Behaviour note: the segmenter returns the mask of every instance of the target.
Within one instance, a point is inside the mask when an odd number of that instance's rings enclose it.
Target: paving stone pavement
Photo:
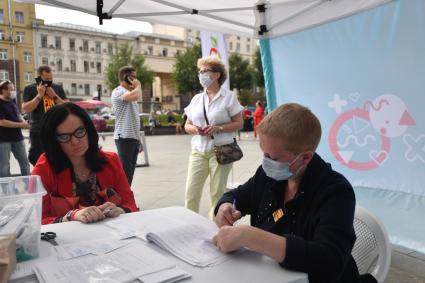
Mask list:
[[[146,136],[149,162],[150,166],[137,168],[134,176],[132,188],[138,205],[142,210],[171,206],[180,206],[184,205],[184,193],[188,159],[190,151],[190,136],[186,135],[178,135],[174,136]],[[385,283],[405,283],[403,282],[425,283],[425,255],[413,251],[399,246],[392,246],[392,257],[391,268]],[[242,141],[239,142],[244,154],[244,158],[240,161],[235,163],[234,169],[229,178],[229,186],[244,182],[252,175],[261,163],[262,155],[258,145],[258,141],[253,140],[251,132],[247,138],[245,133],[241,133]],[[209,198],[208,191],[209,183],[208,179],[203,192],[200,208],[200,213],[207,216],[209,207]],[[107,137],[105,141],[100,140],[102,145],[105,150],[116,151],[112,137]],[[19,173],[19,168],[17,162],[12,158],[11,167],[13,173]],[[143,156],[139,154],[139,163],[143,163]]]

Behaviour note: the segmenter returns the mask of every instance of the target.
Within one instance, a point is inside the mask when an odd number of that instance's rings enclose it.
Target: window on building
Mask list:
[[[95,44],[95,52],[98,54],[102,53],[101,52],[101,42],[96,41]]]
[[[76,61],[74,60],[70,60],[70,66],[71,72],[76,72]]]
[[[236,52],[240,52],[240,43],[236,43]]]
[[[0,9],[0,23],[4,23],[4,13],[3,9]]]
[[[89,50],[89,45],[88,40],[83,40],[83,52],[88,52]]]
[[[71,93],[72,95],[76,95],[77,93],[77,84],[75,83],[71,83]]]
[[[91,68],[94,68],[95,67],[95,63],[93,62],[91,62],[90,65]]]
[[[58,49],[62,49],[61,46],[61,37],[59,36],[55,36],[55,48]]]
[[[176,53],[176,57],[177,56],[181,54],[181,50],[177,49]]]
[[[24,62],[29,63],[31,63],[32,59],[32,53],[30,52],[24,52]]]
[[[9,80],[9,74],[7,70],[0,70],[0,80]]]
[[[4,30],[0,30],[0,40],[5,40],[6,38],[6,36]]]
[[[41,37],[41,47],[43,48],[47,48],[47,35],[42,34]]]
[[[90,94],[90,85],[88,84],[84,84],[84,95],[89,96]]]
[[[149,55],[153,55],[153,46],[148,46],[148,53]]]
[[[88,73],[89,71],[89,62],[88,61],[84,61],[84,72]]]
[[[23,12],[15,11],[15,19],[16,23],[24,23],[24,14]]]
[[[229,42],[229,50],[232,51],[233,51],[233,42]]]
[[[246,52],[250,53],[250,46],[248,43],[246,46]]]
[[[33,76],[31,72],[24,72],[24,78],[25,82],[29,83],[32,82],[33,78]]]
[[[24,42],[24,38],[25,34],[24,32],[16,32],[16,41],[19,42]]]
[[[100,73],[98,74],[102,73],[101,62],[97,62],[96,67],[97,73]]]
[[[113,44],[112,43],[108,43],[108,54],[112,55],[113,53]]]
[[[7,60],[7,49],[0,49],[0,60]]]
[[[71,51],[75,51],[75,39],[71,38],[69,40],[69,48]]]
[[[237,36],[237,40],[240,40],[240,36]]]
[[[41,58],[42,64],[43,65],[48,65],[48,57],[43,57]]]
[[[58,58],[57,58],[55,63],[56,65],[56,70],[58,71],[62,71],[62,59]]]
[[[167,57],[168,55],[168,49],[167,48],[163,48],[162,51],[162,56]]]
[[[250,42],[251,40],[251,38],[247,38],[247,42]]]

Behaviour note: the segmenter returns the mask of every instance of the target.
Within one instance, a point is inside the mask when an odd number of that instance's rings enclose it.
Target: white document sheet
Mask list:
[[[119,248],[123,247],[126,243],[118,240],[114,238],[103,238],[105,239],[100,239],[88,241],[80,242],[69,244],[55,246],[55,250],[59,258],[66,260],[82,256],[89,254],[100,255],[108,253]]]
[[[145,243],[139,243],[130,245],[121,249],[103,256],[95,256],[79,258],[67,261],[61,261],[40,263],[35,266],[35,272],[40,283],[67,283],[116,282],[131,282],[144,275],[172,268],[176,265],[168,259],[147,247]]]
[[[219,251],[217,247],[211,241],[212,237],[217,233],[218,229],[217,227],[212,225],[210,226],[191,224],[186,224],[164,230],[149,232],[146,237],[149,240],[183,260],[195,266],[199,266],[203,267],[217,264],[227,260],[230,256]]]

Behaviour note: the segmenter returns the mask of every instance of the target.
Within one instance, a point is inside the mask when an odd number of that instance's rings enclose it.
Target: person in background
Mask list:
[[[167,121],[169,125],[174,126],[175,126],[176,130],[176,134],[182,134],[183,132],[181,125],[177,122],[176,118],[174,117],[172,112],[171,111],[167,113]]]
[[[157,119],[157,112],[153,111],[151,111],[148,119],[149,127],[150,128],[150,132],[153,136],[155,128],[160,126],[160,124],[158,120]],[[160,115],[159,113],[158,115]]]
[[[292,103],[280,106],[267,116],[258,127],[261,149],[264,155],[262,165],[246,183],[223,195],[215,209],[217,226],[221,227],[218,233],[213,239],[213,243],[223,252],[230,252],[244,247],[271,257],[284,268],[291,270],[307,273],[310,283],[334,282],[338,283],[377,282],[370,274],[360,276],[355,262],[351,254],[356,238],[353,225],[355,205],[355,196],[352,186],[344,176],[337,172],[315,152],[321,137],[321,125],[316,116],[307,108],[298,104]],[[251,226],[245,225],[232,226],[243,215],[250,215]]]
[[[35,165],[40,155],[43,151],[40,142],[40,122],[45,112],[55,105],[68,101],[64,91],[61,85],[53,83],[53,76],[52,69],[48,66],[42,65],[37,70],[38,77],[36,79],[36,83],[26,86],[24,90],[22,108],[23,112],[30,113],[30,145],[28,158],[32,165]]]
[[[191,143],[192,145],[192,151],[189,160],[189,165],[186,186],[185,207],[198,213],[203,186],[209,174],[210,178],[210,188],[211,208],[208,216],[212,219],[214,207],[218,200],[222,195],[226,186],[229,173],[232,167],[232,163],[223,165],[218,163],[213,149],[214,145],[222,145],[232,143],[234,139],[234,132],[242,128],[242,117],[241,113],[243,109],[234,93],[222,87],[223,84],[226,80],[226,70],[224,64],[217,57],[206,57],[198,60],[199,76],[200,83],[204,88],[204,92],[198,94],[193,97],[188,107],[185,108],[185,112],[188,117],[185,126],[186,133],[193,135]],[[209,121],[207,123],[205,115]]]
[[[90,223],[99,221],[109,217],[116,217],[123,213],[138,211],[133,194],[131,190],[119,159],[116,153],[100,150],[98,142],[99,136],[88,114],[80,107],[72,103],[65,103],[52,107],[43,117],[40,130],[42,146],[47,150],[40,157],[31,175],[39,175],[47,192],[42,201],[42,224],[47,224],[71,221],[79,221],[85,223]]]
[[[135,68],[128,66],[120,68],[118,75],[120,85],[113,90],[111,95],[113,112],[115,112],[116,118],[114,134],[114,138],[118,153],[129,183],[131,186],[136,166],[138,153],[143,150],[142,144],[140,140],[140,124],[138,100],[142,97],[141,85],[140,81],[136,79],[136,72]]]
[[[8,80],[0,82],[0,177],[7,177],[11,176],[10,169],[10,153],[12,152],[19,164],[21,175],[25,176],[30,174],[30,165],[26,154],[24,138],[21,129],[28,129],[29,125],[22,117],[17,106],[15,101],[16,93],[13,83]]]
[[[257,137],[257,128],[258,126],[261,122],[264,116],[264,109],[262,104],[261,101],[257,101],[256,104],[256,109],[253,115],[254,121],[254,139],[258,138]]]

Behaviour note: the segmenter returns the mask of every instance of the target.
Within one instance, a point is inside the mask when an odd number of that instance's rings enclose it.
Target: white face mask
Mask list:
[[[12,100],[16,99],[17,95],[16,91],[10,91],[10,96],[8,97]]]
[[[213,82],[214,80],[210,78],[210,76],[208,72],[206,72],[198,75],[200,83],[204,88],[208,88]]]
[[[289,168],[301,155],[299,155],[291,162],[281,162],[273,160],[265,156],[264,155],[263,160],[262,167],[265,172],[267,176],[277,181],[287,180],[294,176],[298,175],[298,173],[301,169],[302,167],[299,168],[295,174],[291,172]]]

